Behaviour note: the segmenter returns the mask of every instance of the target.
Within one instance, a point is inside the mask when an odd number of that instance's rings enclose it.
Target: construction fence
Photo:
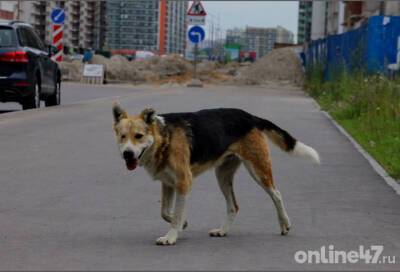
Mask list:
[[[304,47],[304,52],[303,59],[306,69],[311,69],[317,65],[323,69],[325,78],[330,79],[335,73],[344,69],[350,72],[360,70],[370,73],[381,73],[388,74],[389,68],[398,70],[400,62],[400,16],[373,16],[368,19],[368,21],[358,28],[342,34],[334,35],[329,36],[323,39],[313,41]]]

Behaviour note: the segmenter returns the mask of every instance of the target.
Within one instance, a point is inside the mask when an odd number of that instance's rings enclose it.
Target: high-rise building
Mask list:
[[[176,53],[183,54],[185,50],[186,44],[186,30],[187,28],[186,15],[188,7],[188,1],[167,1],[167,16],[166,14],[167,21],[167,28],[165,48],[165,53]]]
[[[275,27],[277,28],[248,27],[247,26],[245,32],[246,46],[245,51],[255,51],[257,55],[257,58],[259,58],[270,52],[274,47],[275,43],[293,44],[294,40],[294,34],[290,31],[280,26]]]
[[[304,5],[312,5],[311,36],[311,40],[323,38],[328,35],[340,34],[342,33],[358,27],[367,21],[369,17],[375,15],[398,16],[400,15],[400,3],[397,1],[380,1],[376,0],[362,1],[344,1],[330,0],[328,1],[320,1],[304,2]],[[304,13],[299,11],[299,42],[301,42],[301,24],[300,19]]]
[[[106,34],[106,46],[110,49],[123,49],[144,50],[165,53],[184,53],[185,45],[186,19],[187,1],[145,0],[138,0],[136,1],[106,1],[106,17],[107,21]]]
[[[93,48],[98,49],[104,50],[105,49],[106,37],[106,2],[104,1],[100,1],[95,4],[94,18],[95,16],[93,31]]]
[[[231,45],[238,45],[245,49],[246,45],[246,33],[244,29],[240,28],[234,28],[232,29],[228,29],[226,32],[226,44]]]
[[[79,1],[76,0],[72,1],[8,1],[2,2],[2,4],[6,3],[14,9],[14,19],[30,23],[35,29],[43,41],[44,40],[50,43],[52,36],[50,13],[54,8],[59,7],[64,9],[66,15],[64,25],[64,45],[73,49],[93,47],[95,43],[95,36],[93,35],[95,18],[96,7],[100,6],[100,2],[92,1]]]
[[[267,28],[261,27],[252,27],[248,26],[244,29],[239,28],[229,29],[226,32],[226,38],[225,43],[228,45],[239,45],[242,51],[251,51],[256,52],[257,58],[259,58],[270,52],[274,47],[275,43],[292,44],[294,43],[294,33],[280,26]]]
[[[25,21],[33,25],[42,39],[50,42],[52,33],[50,15],[51,11],[56,7],[63,8],[65,12],[64,33],[64,45],[75,50],[83,48],[106,49],[123,49],[155,51],[161,54],[168,53],[184,53],[186,42],[186,13],[188,6],[187,1],[147,0],[123,1],[83,1],[71,0],[67,1],[1,1],[2,5],[7,4],[15,13],[14,19]]]
[[[309,1],[300,1],[299,4],[298,28],[298,33],[297,42],[301,44],[305,42],[306,42],[310,41],[311,37],[311,30],[312,14],[313,2]]]

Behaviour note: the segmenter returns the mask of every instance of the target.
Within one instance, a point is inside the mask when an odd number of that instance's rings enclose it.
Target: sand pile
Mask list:
[[[63,80],[78,81],[82,80],[81,79],[81,75],[82,63],[80,60],[75,60],[71,61],[64,61],[60,63],[59,63],[62,76]]]
[[[275,49],[251,65],[243,68],[239,70],[237,76],[235,76],[234,81],[239,84],[252,85],[256,85],[265,84],[271,82],[283,82],[292,83],[298,85],[302,84],[304,76],[302,68],[301,62],[294,48],[281,48],[279,49]]]

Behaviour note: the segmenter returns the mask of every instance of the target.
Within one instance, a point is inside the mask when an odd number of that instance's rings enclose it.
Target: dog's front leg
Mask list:
[[[190,171],[179,171],[177,168],[176,172],[177,178],[177,182],[175,182],[175,205],[171,224],[171,228],[166,235],[157,239],[157,245],[172,245],[176,243],[178,237],[178,233],[183,230],[184,223],[186,219],[186,210],[185,208],[186,200],[191,190],[192,180],[192,176]]]
[[[174,188],[164,183],[162,183],[162,189],[161,194],[162,192],[161,203],[161,216],[166,222],[171,223],[172,223],[171,209],[172,209],[174,202],[173,204],[175,192]]]
[[[175,190],[175,206],[171,224],[171,228],[166,235],[157,239],[157,245],[172,245],[176,243],[178,237],[178,233],[182,230],[185,220],[185,205],[187,197],[191,191],[192,181],[192,175],[190,165],[190,148],[185,131],[181,129],[178,129],[172,134],[170,144],[170,151],[168,161],[168,169],[174,181],[173,186]]]
[[[162,183],[162,187],[161,208],[161,216],[166,222],[171,223],[172,223],[172,218],[171,211],[173,207],[174,204],[175,190],[173,187],[168,185],[164,183]],[[184,229],[188,226],[188,222],[186,220],[183,225],[183,229]]]
[[[165,236],[158,238],[156,242],[157,242],[158,245],[172,245],[176,243],[178,237],[178,233],[182,230],[184,225],[186,212],[185,207],[187,195],[177,192],[175,198],[175,207],[173,217],[172,216],[171,228],[167,233]]]

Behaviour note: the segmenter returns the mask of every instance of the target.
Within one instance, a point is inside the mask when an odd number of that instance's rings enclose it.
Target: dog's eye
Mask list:
[[[138,133],[136,134],[135,135],[136,140],[137,139],[140,139],[145,135]]]
[[[126,139],[126,135],[121,135],[121,139],[123,140]]]

